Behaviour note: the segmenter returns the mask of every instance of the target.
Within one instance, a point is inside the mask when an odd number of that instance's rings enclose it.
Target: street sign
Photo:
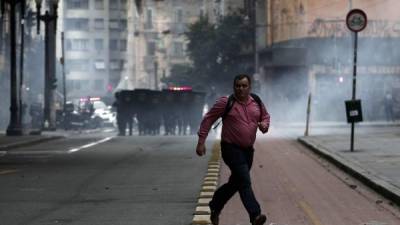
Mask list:
[[[347,15],[346,20],[346,24],[349,29],[354,32],[359,32],[363,30],[367,25],[367,16],[365,12],[359,9],[352,9]]]
[[[362,122],[361,101],[356,99],[356,91],[357,59],[358,37],[358,32],[362,31],[367,25],[367,16],[363,10],[357,9],[353,9],[347,14],[346,19],[346,24],[349,29],[354,32],[354,47],[353,76],[352,101],[346,101],[346,109],[347,119],[350,124],[351,122],[351,140],[350,149],[353,153],[354,145],[354,134],[355,122]]]
[[[363,121],[362,111],[361,104],[361,100],[348,100],[350,101],[345,101],[346,110],[347,122],[350,123],[360,122]]]

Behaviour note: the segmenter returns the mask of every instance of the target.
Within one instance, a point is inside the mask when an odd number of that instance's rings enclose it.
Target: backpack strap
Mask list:
[[[234,103],[235,99],[233,94],[231,94],[228,98],[227,103],[225,107],[225,109],[223,115],[221,116],[222,120],[224,120],[232,108]]]
[[[220,125],[220,124],[226,117],[231,109],[232,109],[235,99],[234,100],[234,96],[232,93],[228,98],[227,103],[225,107],[224,111],[221,117],[221,120],[212,128],[215,129]]]
[[[256,101],[259,107],[260,111],[260,116],[259,121],[263,120],[262,119],[262,112],[261,114],[262,110],[262,106],[263,104],[261,98],[257,95],[253,93],[250,93],[251,97]]]
[[[221,120],[215,125],[213,129],[216,129],[219,125],[226,117],[232,108],[235,101],[234,95],[232,93],[228,98],[227,103],[225,107],[224,112],[221,117]],[[251,97],[255,100],[259,107],[260,111],[260,116],[259,121],[263,120],[262,119],[262,115],[261,113],[262,111],[262,103],[263,105],[261,98],[257,95],[253,93],[250,93]]]

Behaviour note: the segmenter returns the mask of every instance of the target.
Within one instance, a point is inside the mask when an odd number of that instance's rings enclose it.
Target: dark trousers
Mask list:
[[[231,175],[228,182],[223,185],[216,190],[212,199],[209,204],[211,210],[214,210],[218,212],[222,210],[224,206],[234,194],[238,191],[240,195],[241,200],[248,213],[250,218],[250,222],[252,222],[256,216],[260,215],[261,212],[259,204],[256,199],[253,192],[251,185],[250,170],[252,166],[254,151],[254,147],[246,148],[242,148],[236,145],[227,143],[225,142],[221,142],[221,148],[222,158],[231,171]]]

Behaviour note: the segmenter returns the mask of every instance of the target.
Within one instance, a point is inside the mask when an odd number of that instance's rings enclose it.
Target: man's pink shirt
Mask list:
[[[258,127],[258,122],[260,122],[260,108],[257,102],[250,96],[246,103],[235,101],[232,108],[226,117],[223,122],[221,139],[226,142],[238,145],[242,147],[250,147],[254,144]],[[217,119],[221,117],[224,112],[229,97],[222,97],[218,99],[214,105],[204,117],[201,123],[198,133],[199,139],[199,143],[204,143],[212,126]],[[270,116],[263,104],[261,110],[261,122],[266,125],[266,129],[260,131],[266,133],[268,130],[270,122]]]

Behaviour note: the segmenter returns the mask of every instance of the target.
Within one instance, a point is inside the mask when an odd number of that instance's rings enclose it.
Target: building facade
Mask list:
[[[133,65],[128,63],[128,60],[134,57],[128,49],[128,15],[132,8],[132,2],[125,0],[64,0],[62,7],[62,25],[65,36],[65,63],[67,83],[68,97],[75,98],[90,95],[103,96],[107,94],[117,87],[121,79],[126,80],[131,72]],[[123,88],[131,88],[131,86],[127,86]]]
[[[171,67],[175,64],[180,64],[191,63],[186,52],[188,40],[186,39],[185,34],[190,24],[195,22],[202,16],[207,16],[211,22],[215,22],[219,17],[224,15],[230,11],[239,8],[243,8],[245,1],[241,0],[149,0],[147,1],[141,1],[141,8],[136,10],[139,12],[136,16],[134,25],[135,29],[134,34],[130,42],[134,44],[136,58],[135,59],[135,73],[133,74],[134,86],[140,88],[161,89],[168,85],[160,82],[160,79],[165,76],[170,76]]]
[[[377,1],[347,0],[336,1],[298,0],[269,0],[266,5],[267,34],[264,38],[268,45],[260,54],[262,69],[263,93],[272,103],[277,111],[287,111],[287,114],[279,113],[281,120],[291,119],[304,122],[307,103],[307,96],[311,93],[313,97],[313,119],[324,121],[345,121],[344,101],[352,98],[352,85],[354,46],[354,36],[345,25],[345,18],[350,9],[359,8],[366,12],[368,19],[368,26],[358,35],[357,82],[357,97],[363,100],[364,120],[387,120],[385,105],[387,101],[385,96],[392,95],[392,109],[399,114],[400,110],[395,103],[400,101],[399,91],[400,87],[400,56],[395,49],[400,43],[400,16],[395,10],[400,5],[398,1]],[[290,104],[290,110],[284,109]]]
[[[165,76],[169,76],[172,65],[177,64],[182,64],[190,62],[186,52],[187,41],[184,34],[187,30],[189,24],[194,22],[202,15],[208,15],[208,10],[212,9],[208,5],[206,0],[186,0],[158,1],[155,0],[151,1],[143,1],[142,6],[141,13],[137,15],[135,26],[135,35],[134,39],[136,56],[135,83],[135,87],[142,88],[159,89],[168,84],[160,84],[160,79]]]
[[[175,64],[190,63],[186,50],[187,41],[184,34],[190,24],[198,20],[200,16],[208,16],[211,21],[216,21],[218,17],[225,14],[230,10],[244,7],[246,1],[242,0],[145,0],[138,1],[128,0],[64,0],[61,8],[62,20],[61,25],[65,34],[65,63],[67,82],[68,97],[73,98],[91,95],[103,96],[120,89],[132,89],[137,88],[160,89],[167,85],[160,82],[162,77],[169,76],[171,67]]]

